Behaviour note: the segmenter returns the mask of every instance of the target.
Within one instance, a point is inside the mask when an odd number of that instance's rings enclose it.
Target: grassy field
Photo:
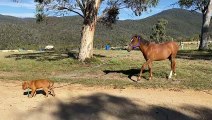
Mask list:
[[[130,78],[137,75],[139,73],[141,66],[145,61],[140,51],[133,51],[129,53],[126,51],[119,50],[115,51],[95,50],[95,56],[92,60],[87,60],[85,64],[78,62],[75,58],[54,59],[50,59],[46,60],[35,57],[17,57],[13,57],[9,58],[5,56],[17,54],[15,53],[0,53],[0,80],[30,80],[34,79],[47,78],[59,82],[66,82],[72,84],[82,84],[90,86],[109,86],[115,88],[135,87],[138,88],[163,88],[186,89],[198,89],[196,90],[212,89],[212,51],[205,51],[201,52],[192,50],[188,50],[180,51],[178,55],[177,62],[177,76],[174,76],[172,80],[165,79],[170,71],[170,64],[169,60],[153,62],[153,80],[149,81],[147,79],[149,75],[148,70],[143,74],[142,82],[133,82]],[[57,54],[53,53],[50,53],[52,56]],[[19,53],[22,54],[29,55],[26,53]]]

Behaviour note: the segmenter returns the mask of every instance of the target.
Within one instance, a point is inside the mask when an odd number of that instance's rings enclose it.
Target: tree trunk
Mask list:
[[[82,29],[81,38],[81,43],[78,59],[83,62],[84,61],[88,58],[88,59],[93,57],[93,44],[94,36],[97,20],[97,16],[98,10],[100,6],[100,4],[102,0],[95,0],[91,2],[95,2],[92,4],[87,5],[87,8],[89,9],[85,9],[84,16],[84,24]]]
[[[206,9],[204,13],[203,11],[202,19],[202,23],[201,36],[199,48],[199,50],[204,50],[208,49],[208,41],[210,37],[209,34],[209,27],[211,18],[212,10],[212,0],[210,0],[209,4]]]
[[[93,42],[95,30],[95,26],[93,26],[93,28],[89,25],[84,25],[82,30],[81,43],[79,55],[79,60],[81,61],[85,61],[86,58],[90,58],[93,57]]]

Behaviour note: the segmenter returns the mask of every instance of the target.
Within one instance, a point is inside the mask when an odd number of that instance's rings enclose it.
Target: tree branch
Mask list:
[[[103,14],[97,17],[97,21],[99,21],[99,20],[107,15],[107,12],[103,12]]]
[[[170,6],[175,7],[173,6],[178,5],[178,2],[175,2],[171,4],[167,7],[172,7]]]
[[[76,11],[75,11],[72,9],[70,9],[66,7],[58,7],[58,10],[67,10],[73,12],[77,14],[83,18],[85,17],[80,13]]]
[[[205,14],[208,8],[209,4],[205,6],[202,5],[202,13]]]
[[[200,8],[198,7],[195,8],[191,10],[193,12],[197,10],[200,10]]]
[[[85,8],[84,4],[81,3],[80,0],[76,0],[76,1],[80,8],[83,14],[85,15]]]

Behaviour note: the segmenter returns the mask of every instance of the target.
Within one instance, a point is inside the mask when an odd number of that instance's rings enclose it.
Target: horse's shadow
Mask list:
[[[102,71],[106,74],[113,73],[121,73],[128,76],[129,79],[135,82],[136,82],[133,78],[132,80],[132,76],[138,76],[139,72],[140,74],[141,69],[130,69],[128,70],[104,70]],[[144,70],[143,73],[150,71],[148,70]],[[141,76],[145,79],[148,79],[144,76]]]

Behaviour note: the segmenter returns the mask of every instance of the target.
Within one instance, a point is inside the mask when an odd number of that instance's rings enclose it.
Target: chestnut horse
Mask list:
[[[141,78],[141,74],[142,76],[143,71],[148,64],[150,75],[149,79],[151,80],[153,75],[152,74],[152,62],[155,61],[159,61],[167,59],[169,59],[171,63],[171,71],[168,77],[169,80],[172,76],[173,71],[175,76],[176,74],[176,70],[175,72],[176,67],[176,63],[175,60],[179,47],[177,43],[172,41],[167,42],[158,44],[154,43],[152,43],[144,39],[139,36],[136,35],[132,37],[131,42],[128,47],[127,50],[129,52],[133,49],[139,47],[140,51],[142,52],[144,57],[146,61],[146,62],[142,65],[140,73],[138,76],[137,80],[138,82]]]

